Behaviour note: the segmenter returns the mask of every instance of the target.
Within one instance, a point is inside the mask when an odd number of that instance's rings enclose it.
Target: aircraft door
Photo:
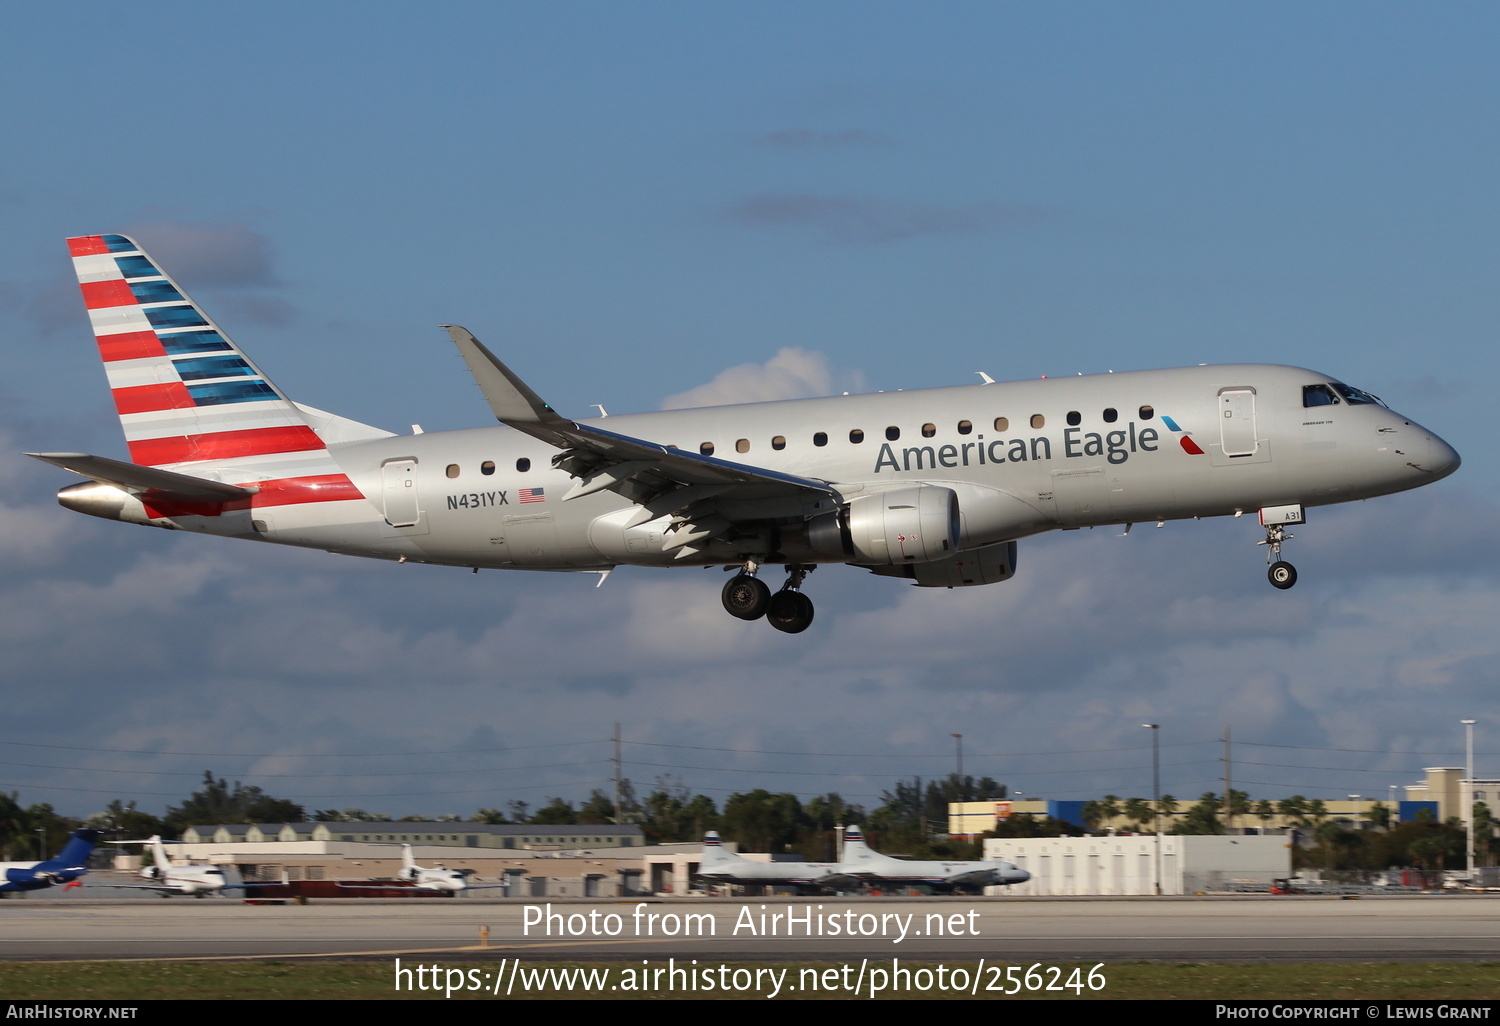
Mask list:
[[[385,518],[392,527],[414,527],[420,518],[417,482],[417,459],[399,459],[387,462],[382,467],[382,488]]]
[[[1252,388],[1227,388],[1220,391],[1219,398],[1221,437],[1221,448],[1224,455],[1230,457],[1253,456],[1257,451],[1257,437],[1255,413],[1255,394]]]

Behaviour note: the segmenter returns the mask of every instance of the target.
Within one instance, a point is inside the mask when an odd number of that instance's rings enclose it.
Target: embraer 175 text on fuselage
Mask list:
[[[132,240],[116,234],[69,239],[73,260],[127,440],[131,463],[71,452],[32,455],[90,479],[58,493],[64,507],[108,519],[397,560],[467,567],[602,572],[617,566],[722,566],[739,571],[723,588],[727,611],[795,634],[811,624],[814,607],[801,589],[806,575],[821,563],[845,563],[933,588],[1004,581],[1015,573],[1017,539],[1049,530],[1254,513],[1265,528],[1271,583],[1287,589],[1297,577],[1279,549],[1307,508],[1397,492],[1439,480],[1459,467],[1459,456],[1445,441],[1361,391],[1315,371],[1276,365],[1223,365],[748,404],[573,421],[556,413],[465,329],[447,328],[502,427],[398,436],[288,399]],[[787,581],[775,594],[756,574],[768,564],[785,566]]]

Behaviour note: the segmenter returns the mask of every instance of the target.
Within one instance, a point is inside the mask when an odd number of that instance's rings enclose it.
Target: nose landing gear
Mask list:
[[[1282,544],[1295,536],[1285,532],[1287,524],[1304,522],[1305,514],[1302,505],[1267,507],[1260,510],[1260,521],[1266,530],[1266,538],[1256,544],[1267,546],[1268,580],[1276,589],[1285,590],[1294,586],[1298,578],[1297,572],[1294,566],[1280,558]]]

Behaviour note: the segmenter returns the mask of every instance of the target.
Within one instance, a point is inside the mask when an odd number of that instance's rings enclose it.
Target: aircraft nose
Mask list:
[[[1428,435],[1428,454],[1422,467],[1438,478],[1448,476],[1457,470],[1461,464],[1461,458],[1453,447],[1436,435]]]

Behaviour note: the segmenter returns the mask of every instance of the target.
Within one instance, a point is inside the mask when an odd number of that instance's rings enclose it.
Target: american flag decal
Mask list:
[[[535,488],[524,488],[519,491],[519,503],[523,503],[541,502],[545,501],[545,493],[544,488],[537,487]]]

